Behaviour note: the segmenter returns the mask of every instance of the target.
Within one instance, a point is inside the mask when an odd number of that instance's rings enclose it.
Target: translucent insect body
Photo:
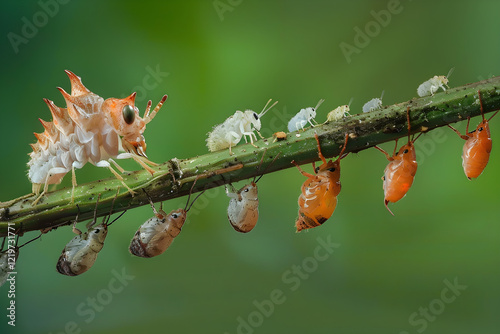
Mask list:
[[[26,242],[20,246],[18,246],[19,234],[17,234],[16,242],[14,247],[8,247],[4,250],[3,250],[7,237],[4,237],[2,243],[0,250],[0,287],[5,283],[9,276],[9,272],[15,272],[15,268],[19,255],[21,248],[35,240],[40,238],[42,234],[41,234],[34,238]]]
[[[408,132],[408,143],[400,148],[398,152],[396,152],[397,146],[397,139],[396,141],[393,155],[391,156],[384,150],[377,146],[373,146],[386,155],[387,159],[390,161],[385,169],[383,178],[384,199],[384,203],[387,209],[393,215],[392,211],[387,207],[389,202],[395,203],[405,196],[412,184],[418,167],[417,163],[414,143],[422,133],[412,140],[410,140],[410,124],[409,111],[410,107],[408,106],[407,110]]]
[[[30,144],[33,150],[30,154],[28,177],[33,185],[33,192],[39,195],[41,184],[45,185],[42,194],[35,200],[34,205],[47,190],[49,184],[58,184],[70,170],[73,175],[73,190],[76,185],[74,170],[81,168],[88,162],[100,167],[108,168],[120,180],[124,179],[110,166],[111,161],[122,173],[123,171],[112,158],[121,159],[133,159],[152,174],[154,170],[147,165],[157,165],[148,160],[145,153],[146,149],[146,143],[143,135],[146,126],[155,116],[166,99],[166,94],[150,114],[151,102],[149,100],[143,119],[139,115],[138,108],[134,106],[136,92],[123,99],[111,98],[105,100],[87,89],[81,82],[81,78],[69,71],[65,71],[71,82],[71,94],[58,87],[66,102],[67,108],[57,107],[52,101],[44,99],[52,114],[53,122],[47,122],[40,119],[45,131],[41,133],[34,133],[38,140],[36,144]]]
[[[363,112],[364,113],[365,113],[381,109],[382,105],[382,99],[384,95],[384,91],[383,91],[380,98],[374,98],[365,103],[362,108]]]
[[[315,175],[305,172],[293,161],[301,174],[308,178],[303,184],[301,188],[301,194],[298,200],[299,208],[298,217],[295,224],[298,232],[302,230],[316,227],[322,224],[332,216],[337,204],[337,197],[341,190],[340,175],[340,160],[345,157],[344,152],[346,148],[348,137],[346,133],[344,145],[338,157],[335,161],[331,160],[327,162],[321,151],[318,135],[315,134],[318,150],[318,155],[323,163],[316,169],[314,162],[313,164]]]
[[[131,254],[139,257],[148,258],[154,257],[161,254],[167,250],[173,241],[179,234],[185,222],[188,212],[196,200],[203,192],[196,197],[190,205],[189,204],[191,193],[195,183],[193,183],[185,208],[180,208],[172,211],[168,214],[160,208],[158,212],[150,198],[150,203],[155,215],[140,226],[130,243],[129,250]]]
[[[271,109],[278,103],[277,101],[268,108],[267,107],[271,101],[271,98],[265,106],[261,113],[259,114],[251,110],[240,111],[236,111],[235,114],[226,119],[223,123],[215,126],[212,131],[208,133],[207,144],[208,149],[212,152],[228,148],[231,155],[231,147],[239,143],[242,137],[248,142],[246,136],[248,136],[252,145],[255,146],[253,142],[257,140],[257,138],[254,132],[255,130],[261,138],[263,138],[259,131],[261,128],[261,123],[260,119],[265,113]]]
[[[103,247],[108,231],[108,226],[121,217],[125,212],[121,214],[110,223],[108,224],[112,211],[112,207],[109,215],[103,219],[102,223],[96,226],[97,220],[97,206],[99,201],[98,197],[94,214],[94,218],[86,225],[87,231],[82,233],[76,226],[78,219],[78,214],[75,220],[73,227],[73,232],[77,234],[64,248],[56,266],[57,271],[63,275],[72,276],[76,276],[85,272],[93,266],[99,253]]]
[[[228,206],[227,213],[228,219],[232,227],[237,231],[243,233],[250,232],[256,225],[259,216],[258,207],[259,203],[257,182],[264,176],[262,175],[256,180],[255,176],[251,183],[246,185],[238,191],[230,184],[230,189],[226,185],[226,193],[229,198],[231,198]],[[265,154],[264,151],[259,167],[259,171]],[[271,166],[279,155],[278,153],[269,166]]]
[[[310,121],[313,121],[316,116],[316,111],[319,107],[324,101],[324,99],[320,99],[316,107],[310,107],[302,109],[290,120],[288,124],[288,128],[289,132],[297,131],[300,130],[304,130],[304,125],[305,127],[309,122],[314,128],[314,124]]]
[[[433,94],[436,93],[439,88],[442,88],[444,92],[447,89],[443,86],[445,86],[449,88],[448,84],[448,80],[451,75],[453,72],[454,68],[451,68],[447,75],[448,76],[435,76],[426,81],[419,85],[418,89],[417,87],[417,92],[420,97],[435,95]]]
[[[466,133],[463,135],[456,129],[449,125],[448,126],[458,134],[462,139],[466,140],[463,149],[462,160],[462,164],[465,173],[468,179],[476,178],[480,176],[488,163],[492,146],[491,136],[489,126],[489,122],[499,111],[495,112],[489,119],[485,119],[483,109],[480,91],[478,91],[482,120],[478,125],[475,131],[469,132],[470,117],[469,116],[466,129]]]
[[[350,103],[351,105],[353,99],[351,98],[348,105],[342,105],[336,108],[328,113],[326,122],[335,122],[340,120],[350,115],[349,110],[350,112]]]

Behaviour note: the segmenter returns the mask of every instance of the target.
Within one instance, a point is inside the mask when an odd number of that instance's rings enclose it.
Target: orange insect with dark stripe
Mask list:
[[[337,197],[341,190],[340,175],[340,160],[349,154],[343,155],[346,148],[348,138],[348,134],[345,135],[345,143],[338,157],[335,161],[331,161],[327,162],[321,151],[319,139],[317,134],[315,134],[318,150],[318,155],[323,163],[316,169],[314,162],[313,165],[315,175],[304,172],[293,160],[292,162],[298,168],[300,173],[308,178],[303,184],[301,188],[302,192],[298,200],[299,208],[298,217],[295,224],[298,232],[302,230],[316,227],[322,224],[332,216],[337,204]]]
[[[407,110],[408,132],[408,143],[400,148],[398,152],[396,152],[398,139],[396,142],[392,157],[383,149],[377,146],[373,146],[386,155],[387,159],[390,161],[385,170],[382,178],[383,182],[384,196],[384,204],[391,214],[394,215],[388,207],[389,202],[395,203],[405,196],[412,184],[417,170],[417,164],[414,143],[420,135],[410,141],[410,122],[409,111],[410,107],[408,105]]]
[[[477,127],[475,131],[469,132],[470,116],[468,119],[466,130],[466,134],[462,135],[458,130],[449,125],[448,126],[459,135],[460,138],[466,140],[463,148],[462,163],[463,168],[466,175],[469,180],[479,177],[481,175],[489,160],[490,154],[492,147],[492,143],[489,126],[489,122],[499,111],[495,112],[489,119],[485,119],[483,109],[480,91],[478,91],[482,120]]]

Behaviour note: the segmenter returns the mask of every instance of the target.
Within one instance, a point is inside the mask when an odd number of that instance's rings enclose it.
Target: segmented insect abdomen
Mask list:
[[[298,199],[299,207],[299,215],[296,221],[297,233],[304,229],[314,228],[322,224],[332,216],[337,204],[337,194],[334,195],[335,189],[330,182],[323,182],[313,181],[308,184],[304,184],[302,187],[302,192]]]

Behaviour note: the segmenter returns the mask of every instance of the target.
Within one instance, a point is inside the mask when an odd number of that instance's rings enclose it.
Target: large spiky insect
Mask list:
[[[155,166],[156,164],[148,160],[146,154],[146,143],[143,135],[146,126],[155,116],[167,98],[166,94],[150,114],[151,102],[149,100],[143,119],[139,115],[139,111],[135,104],[136,92],[123,99],[113,98],[104,99],[88,90],[82,83],[81,78],[69,71],[65,70],[71,82],[71,94],[58,87],[66,102],[67,108],[57,107],[51,100],[43,99],[50,109],[53,119],[52,123],[40,120],[45,129],[44,133],[34,133],[38,141],[34,144],[30,144],[33,150],[30,154],[28,177],[32,183],[34,193],[40,195],[32,204],[36,204],[46,192],[49,184],[59,184],[67,172],[72,171],[72,179],[73,189],[71,198],[73,202],[74,190],[76,185],[75,168],[80,169],[88,162],[99,167],[108,168],[125,186],[132,195],[133,191],[124,183],[121,175],[112,168],[110,162],[121,172],[125,171],[112,159],[133,159],[153,175],[154,170],[147,165]],[[42,184],[44,184],[43,192],[39,194]]]

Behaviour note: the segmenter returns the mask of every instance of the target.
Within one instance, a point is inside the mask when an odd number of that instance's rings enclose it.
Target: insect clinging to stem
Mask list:
[[[308,123],[313,127],[316,126],[311,122],[313,121],[317,124],[315,120],[316,115],[316,111],[319,107],[324,101],[324,99],[321,99],[314,108],[312,107],[303,108],[290,120],[288,124],[288,128],[289,132],[304,130],[304,126]]]
[[[435,94],[439,88],[442,88],[445,92],[446,90],[445,86],[449,88],[448,83],[449,78],[453,72],[454,68],[451,68],[446,76],[435,76],[426,81],[419,85],[417,89],[417,93],[420,97],[431,96]]]
[[[271,101],[270,98],[260,114],[248,109],[243,112],[238,109],[235,114],[229,117],[222,123],[215,126],[212,131],[208,133],[208,137],[206,140],[209,151],[212,152],[229,148],[230,155],[232,155],[231,147],[239,143],[242,137],[244,138],[246,143],[248,143],[246,136],[250,137],[250,142],[255,148],[254,138],[257,142],[257,138],[254,132],[255,130],[263,140],[261,133],[260,135],[261,123],[260,119],[271,109],[278,103],[278,101],[274,102],[268,109],[267,107]]]
[[[205,191],[200,192],[194,200],[189,204],[190,198],[197,179],[195,179],[191,188],[185,207],[173,210],[168,214],[162,209],[162,203],[159,210],[157,211],[151,199],[147,193],[146,194],[149,200],[155,215],[140,226],[130,243],[129,250],[131,254],[139,257],[148,258],[154,257],[164,253],[181,231],[186,219],[188,213],[194,203]]]
[[[382,101],[384,94],[385,91],[382,91],[380,98],[374,98],[365,103],[362,108],[363,112],[364,113],[365,113],[381,109],[382,105]]]
[[[344,154],[349,136],[346,132],[344,144],[336,160],[327,162],[321,151],[319,137],[315,133],[315,138],[317,142],[318,156],[323,163],[317,168],[313,162],[314,175],[306,172],[301,169],[299,165],[292,161],[296,166],[301,174],[308,178],[303,184],[298,201],[299,206],[298,217],[295,224],[298,233],[304,229],[308,229],[316,227],[322,224],[332,216],[337,204],[337,197],[341,191],[340,172],[340,160],[346,157],[348,153]]]
[[[136,92],[123,99],[112,98],[104,99],[88,90],[83,84],[80,77],[67,70],[65,71],[71,81],[71,95],[63,89],[58,87],[66,102],[67,108],[57,107],[51,100],[44,99],[51,112],[53,118],[52,122],[47,122],[40,119],[45,131],[41,133],[35,133],[38,142],[31,144],[33,150],[30,154],[28,177],[32,184],[33,191],[38,197],[33,201],[34,206],[47,191],[50,184],[59,184],[68,172],[72,171],[72,192],[71,199],[73,203],[76,184],[75,168],[80,170],[88,161],[96,166],[108,168],[113,174],[129,191],[133,196],[133,192],[123,181],[123,177],[111,167],[111,162],[121,173],[125,171],[112,159],[132,159],[153,175],[155,171],[147,165],[153,166],[158,165],[148,160],[146,154],[146,144],[143,134],[148,123],[153,119],[167,98],[166,94],[150,114],[151,102],[149,100],[143,119],[139,115],[139,111],[135,104]],[[40,189],[44,185],[43,190],[40,195]]]
[[[463,147],[462,164],[465,174],[469,180],[479,177],[485,168],[487,166],[492,148],[492,142],[489,125],[489,121],[500,111],[496,111],[489,119],[485,119],[484,114],[480,91],[478,91],[478,96],[481,110],[482,120],[474,131],[469,132],[470,116],[468,120],[465,134],[463,135],[456,129],[452,126],[448,125],[452,130],[458,134],[458,136],[466,141]]]
[[[78,221],[79,209],[77,204],[78,212],[73,227],[73,232],[77,234],[64,248],[57,263],[56,268],[59,273],[69,276],[77,276],[89,270],[94,264],[98,254],[103,247],[108,231],[108,227],[122,216],[126,211],[123,212],[110,223],[108,223],[113,211],[114,202],[117,196],[113,200],[109,215],[103,219],[102,223],[96,226],[97,220],[97,209],[100,197],[99,193],[96,203],[93,220],[86,224],[87,232],[82,232],[75,227]]]
[[[404,145],[396,152],[398,139],[396,139],[395,146],[392,157],[383,149],[377,146],[373,146],[383,153],[389,161],[389,163],[385,169],[384,174],[382,178],[383,182],[384,196],[384,203],[388,211],[393,215],[392,211],[388,207],[389,202],[395,203],[405,196],[412,184],[418,167],[416,157],[414,142],[419,138],[422,133],[412,140],[410,140],[410,108],[408,105],[407,110],[408,134],[408,143]]]
[[[231,190],[226,186],[226,193],[229,198],[231,198],[228,206],[227,213],[228,219],[231,225],[237,232],[246,233],[251,231],[255,227],[259,217],[258,206],[259,202],[258,197],[258,190],[257,183],[265,173],[265,170],[259,178],[254,177],[252,182],[246,185],[239,190],[237,190],[230,184]],[[260,170],[265,155],[267,150],[263,154],[258,169]],[[270,167],[281,153],[278,153],[266,169]]]
[[[4,284],[9,277],[10,272],[15,272],[15,268],[19,255],[20,249],[26,245],[40,238],[42,233],[30,240],[19,246],[18,247],[19,237],[19,233],[15,241],[15,246],[8,245],[6,249],[3,250],[5,242],[8,237],[4,237],[0,249],[0,287]],[[9,239],[8,243],[11,241]]]
[[[339,106],[328,113],[326,122],[324,123],[331,122],[335,122],[340,120],[348,116],[350,116],[349,112],[350,110],[350,104],[352,103],[353,99],[351,98],[348,105],[343,105]]]

